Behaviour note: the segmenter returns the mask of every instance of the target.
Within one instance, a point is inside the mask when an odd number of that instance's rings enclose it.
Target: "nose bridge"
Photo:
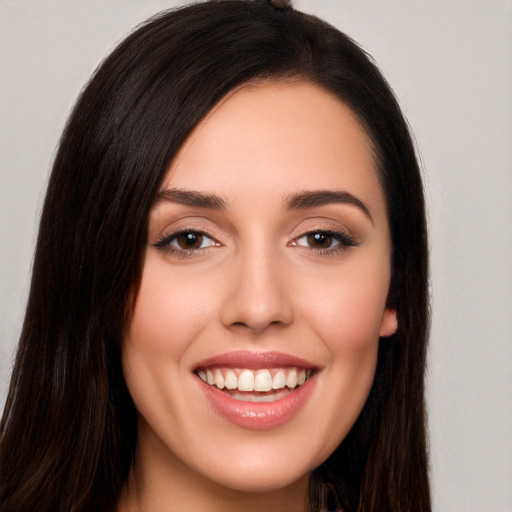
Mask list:
[[[264,243],[254,243],[240,249],[233,263],[233,267],[230,272],[230,285],[228,293],[223,305],[222,320],[225,326],[243,326],[253,332],[261,332],[272,325],[285,325],[291,322],[293,317],[293,311],[285,276],[286,270],[282,255],[272,244]]]

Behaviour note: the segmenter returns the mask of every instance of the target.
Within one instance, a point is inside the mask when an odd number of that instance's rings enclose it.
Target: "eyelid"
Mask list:
[[[358,245],[349,234],[341,231],[325,230],[312,230],[300,236],[294,238],[290,244],[290,245],[304,247],[312,249],[316,251],[332,251],[338,248],[356,247]],[[309,236],[308,235],[321,234],[332,238],[338,242],[334,247],[324,248],[320,248],[310,247],[306,244],[299,243],[299,241]]]
[[[293,247],[299,247],[310,251],[314,254],[323,255],[334,255],[342,253],[352,247],[356,247],[360,245],[357,238],[350,229],[340,223],[327,220],[327,221],[318,222],[318,219],[315,219],[314,223],[302,227],[288,244]],[[308,246],[307,244],[299,244],[298,241],[307,236],[317,233],[321,233],[332,237],[339,242],[335,246],[326,248]]]
[[[339,243],[335,246],[328,249],[333,249],[340,246],[354,246],[356,245],[349,235],[339,232],[328,231],[322,230],[316,230],[305,234],[295,239],[296,245],[308,247],[308,245],[299,243],[298,242],[303,239],[313,234],[320,234],[328,236],[332,238]]]
[[[150,244],[154,246],[161,241],[170,237],[179,235],[180,233],[193,232],[202,234],[207,236],[222,244],[225,240],[225,230],[219,227],[217,223],[208,217],[201,215],[190,215],[190,211],[183,215],[174,215],[170,214],[165,216],[166,218],[154,223],[152,230],[150,221],[150,230],[153,234],[151,238],[157,241]]]
[[[169,233],[164,233],[156,242],[152,244],[155,248],[179,257],[189,257],[198,256],[213,247],[219,247],[223,244],[217,240],[217,238],[212,235],[207,231],[202,228],[192,227],[181,227],[172,231]],[[174,246],[170,243],[181,235],[187,233],[194,233],[207,238],[214,242],[206,247],[204,247],[185,249]]]
[[[296,229],[296,233],[293,238],[296,239],[305,235],[316,232],[320,232],[338,234],[344,235],[356,242],[359,240],[357,233],[354,233],[352,229],[340,222],[334,221],[330,219],[322,219],[317,218],[313,219],[306,219],[306,222],[302,222]]]

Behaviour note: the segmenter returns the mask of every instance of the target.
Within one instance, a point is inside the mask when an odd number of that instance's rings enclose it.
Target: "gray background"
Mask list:
[[[512,503],[512,199],[512,2],[506,0],[429,2],[417,0],[402,1],[296,0],[295,6],[322,16],[359,41],[375,58],[395,90],[414,131],[425,173],[431,230],[433,317],[428,383],[433,486],[435,511],[511,511]],[[36,228],[47,176],[62,127],[77,94],[103,56],[136,24],[160,10],[183,2],[170,1],[0,0],[0,405],[4,402],[12,359],[25,305]]]

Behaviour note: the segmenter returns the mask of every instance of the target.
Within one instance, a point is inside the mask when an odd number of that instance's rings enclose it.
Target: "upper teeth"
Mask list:
[[[304,383],[309,376],[310,372],[305,369],[290,368],[282,369],[262,369],[258,370],[242,369],[226,369],[214,368],[212,369],[200,370],[196,373],[203,381],[220,389],[236,390],[249,392],[252,391],[265,392],[282,389],[286,387],[292,389]]]

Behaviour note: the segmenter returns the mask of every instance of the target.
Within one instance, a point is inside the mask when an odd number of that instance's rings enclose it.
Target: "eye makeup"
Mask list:
[[[210,235],[202,230],[184,228],[167,235],[165,235],[152,245],[159,250],[181,257],[190,257],[202,254],[208,249],[214,247],[219,247],[222,245]]]
[[[337,254],[345,250],[350,247],[355,247],[357,245],[351,236],[343,232],[328,230],[313,230],[315,231],[310,231],[293,240],[290,246],[295,247],[304,247],[309,248],[316,254],[322,255],[331,254]]]
[[[202,230],[192,229],[185,228],[164,236],[152,245],[156,248],[179,257],[191,257],[197,255],[202,255],[207,250],[211,248],[219,247],[223,245],[210,235]],[[357,247],[358,245],[350,235],[341,231],[315,229],[306,232],[295,238],[287,245],[290,247],[303,247],[318,255],[334,255],[344,251],[351,247]]]

